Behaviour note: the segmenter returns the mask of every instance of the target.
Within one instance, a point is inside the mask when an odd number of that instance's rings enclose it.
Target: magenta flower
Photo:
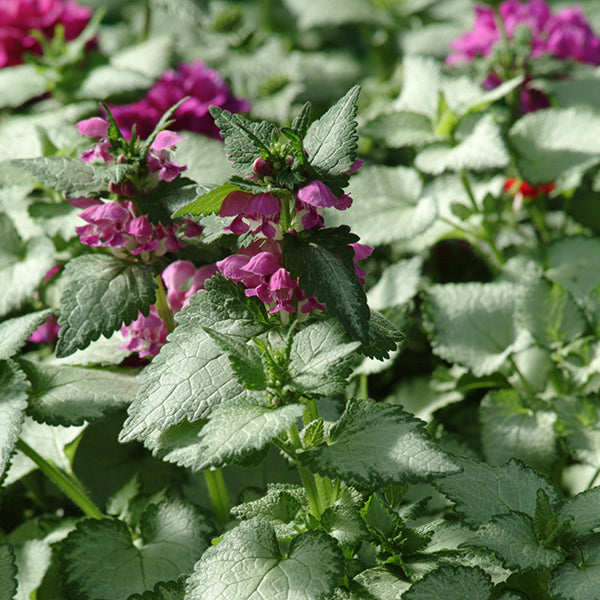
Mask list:
[[[534,59],[542,55],[551,55],[561,60],[571,60],[600,66],[600,38],[596,37],[578,6],[568,7],[553,15],[545,0],[531,0],[524,2],[517,0],[506,0],[498,7],[508,39],[513,39],[517,27],[525,26],[531,31],[531,46],[529,58]],[[453,52],[447,57],[446,62],[452,65],[462,62],[471,61],[479,56],[490,57],[501,38],[493,9],[489,7],[476,6],[475,11],[475,26],[473,32],[468,32],[450,43]],[[521,107],[524,112],[529,112],[550,106],[548,98],[542,91],[532,88],[530,84],[532,77],[527,75],[525,83],[521,87]],[[501,83],[501,78],[493,71],[482,84],[487,89],[492,89]]]
[[[508,38],[512,39],[518,26],[527,26],[531,32],[531,57],[535,58],[543,54],[550,54],[561,60],[573,59],[579,62],[594,64],[600,64],[600,39],[595,36],[579,6],[568,7],[553,15],[545,0],[531,0],[524,2],[517,0],[506,0],[500,4],[499,10]],[[501,39],[493,9],[486,6],[475,6],[475,29],[450,42],[450,47],[454,50],[445,61],[450,65],[472,60],[479,56],[490,57],[494,47]]]
[[[1,0],[0,5],[0,67],[11,66],[22,64],[25,54],[41,54],[42,50],[40,43],[31,34],[32,30],[39,31],[46,39],[54,37],[56,26],[60,24],[64,27],[66,41],[70,41],[76,38],[87,25],[92,15],[92,9],[82,6],[70,0],[66,1],[60,0]]]
[[[166,267],[161,276],[167,292],[167,299],[173,313],[177,313],[197,291],[204,288],[205,281],[217,273],[217,269],[215,265],[204,266],[197,270],[191,261],[179,260]],[[126,339],[120,348],[139,353],[140,358],[148,356],[156,356],[167,340],[167,328],[158,314],[156,306],[152,305],[146,318],[139,312],[138,318],[129,325],[121,327],[121,332]]]
[[[188,168],[185,166],[179,166],[176,162],[172,161],[169,149],[174,149],[177,143],[186,139],[171,131],[164,130],[159,132],[155,139],[151,145],[147,157],[148,167],[151,173],[158,172],[159,180],[170,182],[177,178],[179,174]]]
[[[100,159],[107,164],[111,164],[115,161],[110,152],[111,144],[108,138],[108,122],[104,119],[100,117],[94,117],[81,121],[77,123],[77,127],[80,133],[88,137],[99,138],[97,142],[93,145],[91,149],[82,153],[81,160],[85,162],[90,162],[96,159]]]
[[[30,336],[27,341],[35,343],[54,343],[57,339],[60,328],[57,322],[57,318],[53,315],[50,315]]]
[[[298,189],[297,194],[297,199],[306,204],[316,207],[333,207],[339,210],[344,210],[350,207],[352,203],[352,199],[346,194],[336,197],[325,184],[318,180],[314,180]]]
[[[234,191],[227,195],[221,206],[219,215],[225,217],[235,217],[231,224],[224,230],[240,235],[250,231],[254,235],[273,239],[281,235],[281,230],[279,226],[281,207],[280,201],[275,195],[267,193],[253,194],[242,191]]]
[[[166,110],[187,96],[190,98],[178,108],[174,115],[175,122],[169,128],[178,131],[185,130],[205,135],[220,140],[219,131],[208,109],[212,105],[218,106],[231,112],[248,112],[250,108],[248,101],[234,97],[229,88],[217,71],[209,68],[200,61],[191,63],[182,63],[176,71],[172,70],[166,72],[156,83],[142,100],[128,105],[110,107],[119,126],[126,135],[130,135],[134,124],[138,135],[144,140],[150,135]]]
[[[188,222],[165,226],[161,224],[153,225],[145,215],[137,216],[132,202],[128,201],[118,202],[87,198],[67,199],[73,205],[84,209],[79,216],[88,224],[75,228],[82,244],[94,247],[111,247],[115,255],[125,258],[132,256],[140,256],[144,262],[151,262],[169,252],[173,252],[186,245],[179,240],[176,234],[180,227],[185,226],[187,232],[190,227]],[[189,233],[201,233],[201,229],[194,225]]]

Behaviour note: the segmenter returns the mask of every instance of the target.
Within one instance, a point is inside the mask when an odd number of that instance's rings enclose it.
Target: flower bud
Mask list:
[[[271,163],[265,159],[260,157],[254,161],[253,166],[253,171],[256,176],[260,178],[263,178],[271,175],[273,171],[273,167]]]

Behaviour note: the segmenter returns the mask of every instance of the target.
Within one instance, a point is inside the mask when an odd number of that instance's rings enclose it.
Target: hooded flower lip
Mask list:
[[[0,67],[11,66],[21,64],[26,53],[41,54],[42,48],[38,40],[31,34],[32,30],[40,32],[46,38],[54,37],[56,26],[63,25],[66,41],[71,41],[81,34],[87,25],[92,15],[92,9],[82,6],[71,0],[66,1],[60,0],[1,0],[0,5]]]
[[[163,74],[142,100],[126,105],[109,107],[119,126],[125,134],[130,136],[134,123],[139,136],[144,139],[150,135],[166,110],[184,98],[189,97],[173,114],[175,121],[169,128],[177,131],[186,130],[220,140],[219,130],[209,112],[209,106],[216,105],[233,113],[250,111],[250,106],[247,100],[239,99],[232,94],[229,87],[216,70],[208,68],[202,61],[183,63],[175,70],[170,70]]]
[[[188,168],[185,166],[179,166],[176,162],[171,160],[170,149],[174,149],[178,142],[186,140],[186,137],[182,137],[172,131],[164,130],[159,132],[155,139],[150,146],[147,158],[148,167],[151,172],[158,172],[159,180],[170,182],[177,178],[179,174]]]

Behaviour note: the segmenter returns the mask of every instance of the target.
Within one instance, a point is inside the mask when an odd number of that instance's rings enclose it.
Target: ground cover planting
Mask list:
[[[508,0],[476,4],[466,0],[221,0],[7,0],[0,11],[0,600],[592,600],[600,597],[600,63],[600,4]]]

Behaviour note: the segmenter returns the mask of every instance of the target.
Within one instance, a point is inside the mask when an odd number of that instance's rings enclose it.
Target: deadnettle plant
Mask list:
[[[21,64],[27,54],[42,54],[42,46],[38,38],[40,36],[50,39],[55,35],[57,27],[63,28],[65,40],[70,41],[76,38],[84,30],[92,15],[92,10],[71,0],[6,0],[0,3],[0,67],[11,66]]]
[[[524,2],[517,0],[506,0],[499,5],[498,11],[488,6],[475,6],[475,28],[449,43],[452,51],[445,61],[451,65],[472,61],[480,57],[488,59],[490,63],[489,71],[483,85],[486,89],[493,89],[505,80],[518,75],[524,75],[526,79],[521,92],[521,112],[529,112],[548,107],[550,103],[544,93],[529,82],[536,76],[536,60],[547,55],[561,61],[573,61],[595,65],[600,65],[600,38],[595,35],[580,6],[568,6],[554,13],[545,0],[531,0]]]

